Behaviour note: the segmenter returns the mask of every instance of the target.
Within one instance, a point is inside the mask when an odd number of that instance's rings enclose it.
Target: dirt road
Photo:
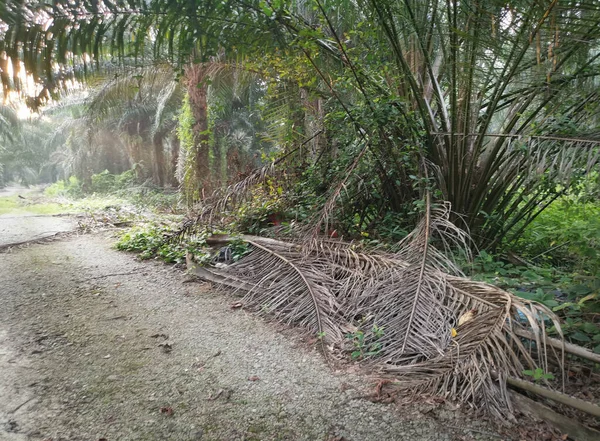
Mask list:
[[[43,216],[18,212],[9,212],[2,215],[0,211],[0,249],[4,246],[30,240],[40,240],[54,236],[58,233],[70,231],[75,228],[75,222],[68,217],[58,216]],[[21,201],[27,201],[31,204],[31,197],[39,197],[42,191],[40,187],[26,188],[19,186],[8,187],[0,188],[0,198],[15,197],[18,195],[23,198]]]
[[[352,441],[505,439],[488,433],[492,430],[456,411],[430,406],[410,407],[376,404],[362,398],[372,387],[361,374],[332,371],[320,355],[300,340],[297,334],[229,306],[234,299],[203,284],[187,283],[185,273],[157,262],[138,262],[133,256],[112,250],[110,234],[73,236],[0,254],[0,441],[50,440],[55,441],[179,440],[345,440]]]

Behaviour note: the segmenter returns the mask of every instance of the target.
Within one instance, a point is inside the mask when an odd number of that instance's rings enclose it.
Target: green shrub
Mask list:
[[[157,258],[168,263],[184,263],[186,259],[186,252],[190,252],[202,260],[210,258],[210,251],[206,244],[205,238],[206,236],[202,234],[184,242],[165,240],[169,235],[173,233],[173,229],[164,225],[148,224],[149,225],[135,227],[121,235],[115,246],[118,250],[134,252],[139,254],[140,259],[144,259]]]
[[[99,193],[104,194],[117,192],[121,190],[126,190],[136,185],[136,176],[134,170],[129,170],[117,175],[111,173],[107,170],[100,173],[92,175],[91,180],[91,187],[88,192],[95,193]]]
[[[72,176],[67,180],[60,180],[52,184],[44,190],[45,195],[53,197],[60,196],[80,197],[82,194],[82,186],[80,182],[76,176]]]
[[[107,170],[100,173],[92,175],[91,180],[91,187],[88,192],[95,193],[110,193],[116,191],[115,175],[111,173]]]
[[[281,197],[283,192],[282,188],[275,185],[274,180],[268,180],[265,185],[257,186],[251,190],[251,196],[248,201],[240,205],[238,209],[233,213],[235,220],[233,225],[237,230],[253,234],[260,234],[261,230],[266,227],[271,223],[270,216],[279,215],[284,209],[284,199]]]
[[[134,169],[132,169],[115,176],[115,187],[118,189],[125,189],[135,185],[137,181],[136,173]]]
[[[564,197],[554,202],[545,210],[530,224],[514,247],[515,251],[526,259],[531,259],[540,265],[548,264],[567,270],[589,273],[598,273],[600,269],[600,202],[580,202],[571,197]]]

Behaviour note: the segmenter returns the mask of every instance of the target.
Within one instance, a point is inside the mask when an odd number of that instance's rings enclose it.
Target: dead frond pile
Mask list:
[[[242,236],[251,245],[251,252],[239,261],[228,266],[201,270],[213,281],[244,291],[243,305],[260,313],[272,315],[286,323],[302,327],[320,338],[330,355],[347,352],[416,392],[431,393],[470,405],[502,419],[513,418],[506,383],[507,376],[521,376],[523,370],[541,368],[547,371],[550,355],[560,364],[561,356],[545,344],[545,326],[550,323],[560,329],[554,314],[543,306],[519,298],[494,286],[464,278],[454,264],[440,250],[454,242],[466,242],[466,235],[448,221],[449,207],[443,206],[435,210],[429,210],[420,225],[401,244],[401,251],[395,254],[360,251],[351,244],[331,241],[295,243],[251,236]],[[517,336],[525,330],[535,337],[526,341]]]

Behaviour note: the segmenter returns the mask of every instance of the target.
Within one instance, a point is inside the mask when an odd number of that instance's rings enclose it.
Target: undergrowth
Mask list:
[[[538,302],[550,308],[561,318],[563,331],[567,340],[600,353],[600,203],[565,197],[556,201],[527,228],[519,241],[495,255],[482,251],[466,270],[473,279],[487,282],[509,291],[522,298]],[[211,252],[205,241],[208,232],[182,243],[172,243],[164,240],[176,227],[156,224],[148,224],[136,228],[122,235],[117,244],[118,249],[137,252],[142,259],[156,258],[172,263],[183,263],[189,250],[201,264],[211,262]],[[300,204],[292,210],[280,197],[283,190],[273,179],[264,185],[255,189],[248,201],[231,214],[231,228],[240,232],[264,235],[274,224],[284,227],[291,221],[304,221]],[[360,218],[353,219],[356,235],[366,247],[376,246],[393,252],[395,243],[407,234],[401,222],[385,222],[385,228],[369,229]],[[376,342],[366,343],[366,333],[349,336],[354,345],[356,357],[372,356],[377,350]],[[247,245],[242,242],[229,245],[236,260],[247,252]],[[549,324],[549,334],[558,334]]]
[[[115,204],[129,204],[139,208],[152,209],[159,212],[165,212],[176,213],[182,210],[179,194],[175,191],[166,191],[146,183],[138,183],[133,169],[120,174],[112,174],[106,170],[101,173],[93,175],[88,183],[83,183],[73,175],[68,180],[59,180],[45,189],[44,194],[50,197],[60,199],[63,204],[80,205],[78,201],[95,200],[113,200]]]
[[[553,310],[562,320],[562,329],[567,339],[573,343],[592,349],[595,353],[600,353],[600,278],[595,274],[591,274],[563,271],[553,267],[525,266],[517,265],[482,252],[475,260],[471,269],[471,279],[485,281],[508,291],[522,298],[538,302]],[[558,333],[554,327],[550,326],[548,330],[550,335]]]
[[[171,236],[177,230],[178,224],[155,223],[140,224],[121,234],[114,247],[119,250],[137,253],[140,259],[144,260],[154,258],[169,263],[185,263],[187,253],[193,255],[194,261],[201,265],[212,263],[215,259],[234,262],[240,259],[250,251],[247,243],[241,240],[233,240],[226,246],[215,252],[205,241],[212,233],[207,230],[197,233],[193,237],[182,240],[170,240]]]
[[[123,251],[136,252],[141,260],[156,258],[162,260],[168,263],[184,263],[188,252],[192,253],[198,261],[202,262],[210,260],[211,256],[210,248],[206,244],[206,233],[200,233],[190,240],[183,242],[166,240],[175,231],[175,227],[152,223],[148,224],[136,226],[121,235],[115,245],[116,249]]]

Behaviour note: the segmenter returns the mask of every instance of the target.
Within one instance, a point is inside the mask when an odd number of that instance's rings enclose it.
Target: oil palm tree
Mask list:
[[[346,187],[345,198],[359,198],[366,170],[373,170],[378,178],[369,191],[384,194],[378,213],[401,210],[420,198],[425,180],[438,189],[441,198],[452,203],[456,222],[469,228],[479,246],[496,247],[500,238],[514,236],[558,195],[555,183],[567,184],[573,171],[584,172],[594,164],[596,139],[582,136],[597,124],[596,90],[600,68],[600,9],[595,3],[570,0],[504,2],[500,1],[384,0],[241,1],[223,2],[185,0],[117,3],[105,2],[102,10],[95,2],[56,2],[52,7],[23,1],[5,0],[0,6],[0,17],[8,25],[0,44],[12,60],[22,59],[26,69],[50,90],[68,76],[87,72],[103,59],[122,65],[148,59],[167,59],[180,66],[187,66],[187,85],[196,119],[196,136],[202,158],[208,155],[206,132],[206,90],[200,63],[224,52],[227,58],[247,54],[264,55],[284,47],[286,56],[305,57],[319,81],[310,85],[311,91],[328,100],[330,113],[346,113],[344,133],[354,129],[356,135],[345,143],[349,158],[345,171],[336,177],[326,209],[331,207]],[[72,66],[55,73],[52,62]],[[13,74],[12,87],[18,87],[18,77]],[[198,168],[209,162],[197,160]],[[66,26],[75,19],[79,26]]]
[[[455,221],[469,228],[479,246],[494,247],[506,236],[514,238],[549,203],[560,194],[556,184],[568,185],[572,172],[585,172],[595,164],[599,138],[588,136],[598,122],[597,88],[600,78],[600,8],[596,4],[562,0],[543,3],[528,1],[506,3],[502,1],[476,2],[365,0],[357,2],[325,2],[314,0],[315,10],[306,13],[303,2],[292,3],[288,10],[272,9],[274,20],[299,39],[299,46],[322,79],[322,83],[338,101],[356,129],[363,146],[356,155],[363,155],[365,151],[375,156],[375,169],[381,172],[381,185],[393,204],[395,194],[411,193],[411,178],[398,172],[412,167],[414,176],[431,180],[457,214]],[[355,30],[339,19],[341,3],[354,21]],[[358,160],[339,179],[345,183],[359,166]],[[411,166],[402,162],[401,157],[416,152]],[[423,158],[428,165],[428,179],[416,158]],[[367,110],[356,117],[356,109],[361,107]],[[333,87],[332,78],[345,87]],[[338,61],[324,65],[323,59]],[[345,93],[351,83],[352,94]]]
[[[175,135],[176,117],[182,98],[182,88],[175,80],[175,74],[171,68],[163,66],[122,72],[114,77],[101,81],[84,96],[80,94],[47,109],[43,115],[54,119],[56,128],[46,142],[54,146],[53,162],[63,168],[65,177],[73,174],[84,180],[89,179],[93,173],[99,173],[106,169],[116,174],[134,168],[140,180],[150,180],[155,186],[175,185],[173,164],[177,162],[178,149],[173,140]]]
[[[20,122],[14,110],[10,107],[2,105],[4,106],[0,106],[0,186],[2,186],[6,183],[5,171],[7,164],[10,160],[11,145],[20,130]]]
[[[172,182],[173,171],[170,166],[174,161],[167,157],[178,152],[171,152],[172,145],[169,141],[174,134],[176,123],[176,117],[183,95],[182,87],[175,79],[174,70],[166,66],[133,70],[116,76],[94,92],[87,102],[86,118],[98,134],[115,128],[122,134],[121,138],[126,146],[131,164],[142,165],[147,168],[147,175],[139,178],[150,177],[156,185],[162,186]]]

